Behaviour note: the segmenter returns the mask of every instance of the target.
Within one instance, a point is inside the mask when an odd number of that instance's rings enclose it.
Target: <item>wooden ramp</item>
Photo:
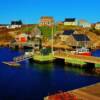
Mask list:
[[[29,55],[24,55],[26,54],[16,57],[15,57],[12,59],[16,62],[20,62],[26,60],[27,60],[33,57],[33,54],[31,53],[27,54]]]

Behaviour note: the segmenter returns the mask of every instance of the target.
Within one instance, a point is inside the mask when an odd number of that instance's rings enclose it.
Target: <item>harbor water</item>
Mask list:
[[[28,60],[21,62],[21,66],[18,68],[9,66],[2,63],[4,61],[11,61],[13,58],[14,57],[21,55],[25,52],[21,51],[18,51],[12,50],[8,48],[0,48],[0,100],[43,100],[44,97],[51,94],[54,94],[60,91],[67,91],[90,85],[95,83],[100,82],[100,77],[98,76],[84,71],[84,69],[76,68],[66,65],[58,63],[41,64],[33,62],[28,61]]]

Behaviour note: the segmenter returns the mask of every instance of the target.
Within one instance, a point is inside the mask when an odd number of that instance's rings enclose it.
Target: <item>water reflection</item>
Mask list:
[[[45,64],[34,63],[34,68],[42,72],[48,72],[46,73],[51,72],[55,69],[54,68],[53,63]]]
[[[66,65],[65,64],[64,69],[66,72],[70,72],[81,75],[82,76],[95,76],[100,77],[100,74],[96,73],[96,69],[94,68],[92,68],[88,67],[90,68],[86,67],[81,67],[83,68],[73,66],[69,66]]]
[[[65,65],[64,70],[67,71],[73,72],[77,74],[85,73],[85,70],[81,68],[75,67],[73,67],[69,66],[71,67],[66,66]]]

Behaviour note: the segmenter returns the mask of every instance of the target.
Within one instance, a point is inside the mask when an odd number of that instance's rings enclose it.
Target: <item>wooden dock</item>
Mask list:
[[[56,58],[66,59],[66,58],[79,59],[81,61],[83,61],[89,63],[100,64],[100,58],[91,56],[87,56],[79,55],[64,53],[55,53],[54,56]]]
[[[72,95],[76,97],[76,99],[72,99],[64,98],[62,99],[64,100],[100,100],[100,83],[97,83],[95,84],[81,88],[70,91],[62,93],[64,94],[68,94],[68,92],[71,96]],[[49,98],[50,96],[48,96],[43,99],[45,100],[49,100]],[[61,93],[58,93],[54,95],[51,95],[55,97],[55,95],[61,95]],[[59,100],[63,100],[61,99],[59,99]],[[56,99],[51,99],[54,100]]]
[[[79,100],[100,100],[100,83],[96,83],[98,84],[95,84],[85,87],[78,89],[70,91],[68,92],[71,93],[77,96]]]

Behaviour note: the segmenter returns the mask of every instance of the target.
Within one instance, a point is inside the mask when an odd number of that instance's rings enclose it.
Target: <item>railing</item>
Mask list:
[[[33,57],[33,54],[31,53],[27,54],[26,56],[26,54],[16,57],[15,57],[12,59],[16,62],[19,62],[29,59]]]

